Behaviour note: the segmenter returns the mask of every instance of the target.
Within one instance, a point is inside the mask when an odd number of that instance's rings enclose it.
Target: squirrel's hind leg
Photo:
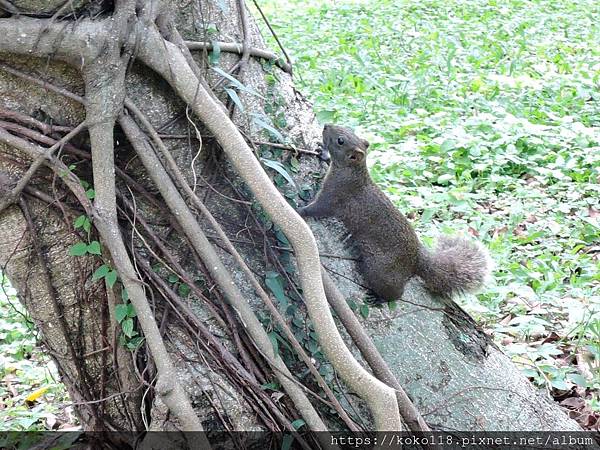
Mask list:
[[[379,305],[387,303],[390,300],[387,300],[377,295],[374,291],[370,290],[366,293],[364,300],[364,303],[371,306]]]
[[[404,289],[404,285],[400,286],[395,286],[390,288],[379,290],[370,289],[367,293],[365,297],[365,303],[369,305],[377,305],[387,303],[401,299],[403,295]]]
[[[405,276],[393,270],[395,268],[383,267],[378,262],[377,258],[369,257],[370,253],[365,252],[360,260],[360,267],[367,286],[372,294],[368,296],[368,304],[375,304],[386,303],[398,300],[402,298],[407,280]]]

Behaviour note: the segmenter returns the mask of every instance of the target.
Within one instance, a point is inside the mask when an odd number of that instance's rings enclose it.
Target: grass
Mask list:
[[[15,291],[9,287],[8,282],[0,272],[0,310],[2,314],[0,321],[0,430],[30,431],[50,429],[72,419],[72,407],[65,408],[63,403],[68,401],[64,385],[60,382],[55,365],[37,344],[36,333],[30,318],[17,300]]]
[[[264,0],[260,3],[294,61],[296,86],[314,102],[318,120],[351,126],[371,142],[370,167],[372,176],[401,210],[407,213],[426,242],[439,233],[472,233],[488,247],[496,264],[495,283],[465,305],[532,379],[560,398],[578,391],[587,401],[588,407],[598,409],[600,345],[600,174],[600,3],[590,0],[548,1],[442,0],[316,1]],[[576,355],[594,364],[576,363]]]

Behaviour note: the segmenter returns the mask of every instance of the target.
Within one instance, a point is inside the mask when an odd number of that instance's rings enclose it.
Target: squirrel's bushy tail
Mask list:
[[[485,248],[480,244],[461,237],[440,236],[436,249],[432,252],[421,246],[419,253],[419,258],[417,266],[417,275],[424,281],[425,285],[430,292],[445,297],[452,297],[456,295],[479,290],[486,282],[492,268],[491,260]]]

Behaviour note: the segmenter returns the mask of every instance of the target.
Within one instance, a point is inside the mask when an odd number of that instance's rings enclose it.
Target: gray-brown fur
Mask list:
[[[366,154],[369,143],[355,135],[350,129],[326,124],[323,131],[323,149],[331,156],[331,164],[321,188],[314,201],[298,211],[303,217],[335,217],[341,220],[352,234],[353,241],[359,249],[361,269],[369,288],[382,300],[389,301],[401,298],[407,281],[415,275],[419,276],[432,293],[445,297],[479,289],[483,284],[489,270],[487,254],[478,244],[456,237],[441,237],[435,251],[431,252],[422,245],[407,219],[375,184],[369,175],[366,163]]]

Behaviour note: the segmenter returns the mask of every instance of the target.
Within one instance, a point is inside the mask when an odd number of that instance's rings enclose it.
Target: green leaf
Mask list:
[[[15,420],[15,423],[22,427],[25,431],[26,430],[31,427],[34,423],[38,421],[40,418],[34,415],[33,417],[20,418],[20,419]]]
[[[368,318],[370,311],[369,305],[363,304],[360,307],[360,313],[365,319]]]
[[[129,318],[126,318],[122,323],[122,330],[126,337],[131,337],[135,334],[133,334],[134,330],[133,331],[134,324],[133,319]]]
[[[278,301],[283,302],[287,301],[283,286],[281,281],[279,277],[267,277],[265,280],[265,284],[273,294]]]
[[[127,316],[128,308],[127,304],[117,304],[115,308],[115,318],[120,324]]]
[[[121,293],[121,297],[124,302],[127,302],[129,300],[129,296],[127,290],[124,288],[122,288]]]
[[[311,199],[312,189],[308,186],[303,186],[298,193],[298,195],[301,199],[305,201],[309,201]]]
[[[437,183],[442,184],[446,184],[455,177],[451,174],[442,174],[444,175],[440,175],[437,179]]]
[[[137,314],[134,307],[132,303],[128,303],[127,306],[127,316],[132,318],[137,316]]]
[[[279,355],[279,346],[276,333],[272,331],[268,333],[269,340],[270,340],[273,347],[273,350],[275,355]]]
[[[425,209],[424,209],[422,214],[421,217],[421,221],[424,223],[430,222],[431,219],[436,212],[436,209],[434,208],[427,208]]]
[[[347,302],[351,310],[355,312],[358,310],[358,306],[356,302],[355,301],[351,299],[347,299]]]
[[[278,383],[276,382],[271,382],[263,384],[259,387],[264,390],[270,390],[277,391],[279,388],[280,387]]]
[[[215,23],[213,22],[209,22],[211,23],[208,23],[205,29],[207,35],[213,37],[211,36],[215,36],[219,34],[219,31]]]
[[[292,171],[296,173],[299,171],[300,165],[299,161],[298,160],[295,156],[292,156],[290,159],[290,167]]]
[[[319,110],[316,112],[316,116],[318,120],[321,124],[323,124],[335,121],[337,114],[338,113],[334,110]]]
[[[295,437],[291,434],[287,434],[287,433],[283,436],[282,441],[281,450],[290,450]]]
[[[218,41],[214,40],[212,41],[211,42],[211,50],[208,57],[209,59],[209,63],[212,67],[213,66],[217,65],[220,58],[221,53],[221,49],[219,45]]]
[[[240,112],[244,112],[244,107],[237,93],[233,89],[229,88],[225,88],[225,90],[229,96],[238,108],[239,108]]]
[[[86,222],[87,218],[87,216],[85,215],[80,215],[74,222],[74,228],[77,229],[83,227]]]
[[[292,426],[297,430],[301,428],[304,424],[305,426],[305,421],[302,419],[297,419],[292,422]]]
[[[260,158],[261,162],[268,167],[272,168],[285,178],[288,183],[292,186],[297,189],[296,185],[293,180],[283,165],[278,161],[271,160]]]
[[[129,350],[135,350],[144,342],[145,338],[140,336],[136,336],[129,340],[126,345]]]
[[[285,246],[289,246],[291,245],[289,241],[283,232],[278,228],[277,228],[275,232],[275,233],[277,240]]]
[[[448,139],[441,144],[440,148],[440,152],[444,154],[448,153],[449,151],[453,150],[457,143],[454,140]]]
[[[178,287],[178,292],[181,297],[187,297],[189,294],[191,290],[190,286],[189,285],[185,283],[181,283]]]
[[[556,389],[565,391],[570,389],[570,385],[563,379],[556,379],[551,381],[551,386]]]
[[[92,278],[93,282],[103,278],[109,273],[110,269],[109,265],[103,264],[93,273]]]
[[[256,96],[264,100],[264,97],[258,93],[258,92],[251,88],[247,87],[234,77],[229,74],[221,69],[217,67],[211,67],[213,70],[231,82],[237,88],[244,91]]]
[[[101,255],[101,250],[100,243],[97,241],[93,241],[88,245],[87,246],[87,252],[91,254],[97,255]]]
[[[109,288],[112,288],[116,282],[118,277],[118,273],[114,270],[109,271],[106,276],[106,281]]]
[[[587,387],[588,384],[586,378],[581,375],[577,373],[570,373],[572,374],[568,374],[567,378],[572,382],[576,384],[581,387]]]
[[[88,245],[83,242],[79,242],[75,244],[69,249],[69,255],[72,256],[81,256],[85,255],[88,251]]]
[[[86,219],[83,225],[83,229],[87,232],[89,233],[89,232],[91,228],[91,223],[90,219],[86,217]]]
[[[95,197],[95,190],[93,189],[88,189],[85,194],[88,199],[93,200]]]
[[[179,281],[179,277],[177,275],[173,274],[171,274],[170,276],[169,274],[168,281],[171,283],[175,283]]]
[[[265,121],[264,119],[259,116],[255,115],[253,115],[253,122],[260,127],[270,132],[273,136],[278,142],[283,143],[285,140],[282,134],[270,124]]]

